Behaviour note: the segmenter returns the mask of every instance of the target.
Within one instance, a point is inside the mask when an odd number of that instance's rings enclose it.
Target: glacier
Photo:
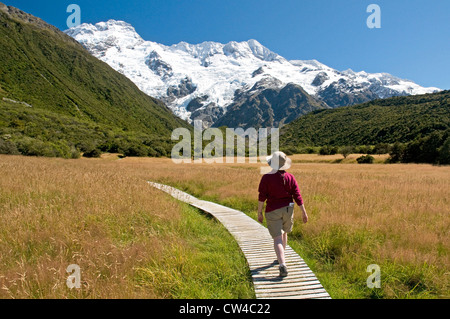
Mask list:
[[[191,44],[184,42],[168,46],[143,39],[131,24],[123,21],[111,20],[94,24],[82,24],[63,32],[72,37],[85,47],[90,53],[133,81],[139,89],[149,95],[162,100],[178,116],[189,121],[193,120],[189,106],[193,101],[197,104],[197,112],[212,106],[220,109],[218,114],[225,114],[228,106],[233,103],[236,92],[248,91],[258,83],[267,79],[276,79],[269,82],[280,88],[292,83],[300,86],[309,94],[334,107],[358,103],[373,99],[402,95],[412,95],[438,92],[440,88],[430,87],[423,87],[409,80],[401,79],[387,73],[376,73],[356,72],[352,70],[338,71],[315,60],[288,60],[270,50],[254,39],[241,42],[232,41],[226,44],[208,41],[198,44]]]

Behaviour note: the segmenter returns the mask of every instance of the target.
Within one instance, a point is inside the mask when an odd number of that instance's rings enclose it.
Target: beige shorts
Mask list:
[[[280,236],[284,233],[282,232],[288,233],[292,232],[293,227],[293,223],[294,207],[287,206],[267,213],[265,215],[269,232],[273,239]]]

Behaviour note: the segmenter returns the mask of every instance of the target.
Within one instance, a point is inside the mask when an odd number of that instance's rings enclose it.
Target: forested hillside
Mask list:
[[[101,151],[119,151],[131,155],[149,155],[153,156],[170,154],[171,146],[170,135],[173,129],[179,127],[190,127],[188,123],[178,118],[161,102],[143,93],[127,78],[91,55],[77,42],[54,27],[35,17],[17,9],[0,4],[0,87],[0,153],[20,153],[26,155],[36,155],[70,157],[76,156],[81,152],[95,154]]]
[[[397,97],[381,100],[377,100],[355,106],[343,107],[331,110],[316,111],[301,117],[283,128],[281,133],[280,144],[284,148],[294,152],[306,147],[328,147],[358,146],[374,146],[382,144],[390,144],[388,152],[394,152],[393,160],[412,162],[438,162],[443,163],[448,160],[448,154],[450,130],[450,91],[443,91],[438,93],[413,96]]]

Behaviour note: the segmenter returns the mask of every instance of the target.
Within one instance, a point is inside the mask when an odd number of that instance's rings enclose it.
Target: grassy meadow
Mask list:
[[[119,160],[114,154],[98,159],[83,159],[70,160],[0,155],[0,298],[254,298],[252,286],[245,259],[231,236],[217,221],[149,186],[147,180],[170,184],[196,196],[239,209],[256,219],[257,192],[262,164],[175,164],[168,158],[127,158]],[[312,155],[292,155],[293,164],[290,172],[295,175],[300,186],[310,220],[307,225],[301,224],[299,210],[296,206],[295,226],[288,242],[305,260],[333,298],[450,298],[449,270],[450,190],[450,167],[421,164],[382,164],[384,156],[375,157],[376,164],[356,164],[357,154],[340,161],[342,157]],[[71,264],[80,264],[82,288],[69,290],[66,286],[66,267]],[[379,264],[381,271],[381,288],[369,289],[365,283],[369,274],[366,270],[370,264]]]
[[[12,156],[0,156],[0,294],[0,298],[227,298],[253,298],[254,294],[244,256],[230,234],[217,221],[149,186],[145,181],[154,171],[153,160],[144,160],[144,166],[126,160],[118,161],[114,158],[69,160]],[[66,285],[66,268],[71,264],[78,264],[81,269],[81,289],[69,289]]]

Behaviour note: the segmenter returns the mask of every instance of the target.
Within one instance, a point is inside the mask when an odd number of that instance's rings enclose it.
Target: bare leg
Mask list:
[[[286,249],[287,243],[287,234],[285,231],[282,236],[283,246],[284,250]]]
[[[274,247],[277,257],[280,266],[285,264],[285,258],[283,240],[283,235],[275,238],[274,239]]]

